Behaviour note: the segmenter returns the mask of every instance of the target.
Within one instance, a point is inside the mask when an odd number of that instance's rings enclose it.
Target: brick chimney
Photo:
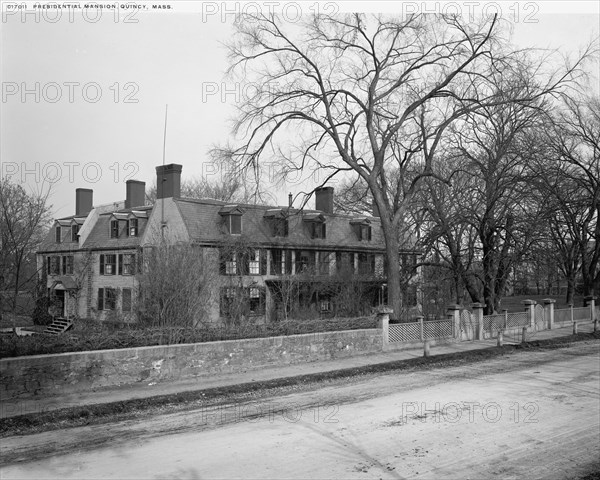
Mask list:
[[[177,164],[169,164],[156,167],[157,177],[157,199],[174,197],[175,198],[180,198],[180,183],[182,166]]]
[[[333,197],[334,191],[333,187],[320,187],[315,190],[315,209],[329,214],[333,214]]]
[[[76,210],[75,215],[80,216],[87,215],[93,208],[93,190],[84,188],[76,188]]]
[[[136,180],[126,180],[126,192],[125,209],[142,206],[145,204],[145,182],[140,181]]]

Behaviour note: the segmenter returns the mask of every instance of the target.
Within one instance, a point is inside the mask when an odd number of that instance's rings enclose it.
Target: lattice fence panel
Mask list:
[[[566,323],[571,323],[571,314],[570,309],[558,309],[554,311],[554,322],[563,324]]]
[[[529,326],[529,320],[527,316],[527,312],[518,312],[516,313],[508,313],[507,318],[506,324],[506,328],[516,327],[523,326]]]
[[[542,330],[546,328],[545,315],[545,310],[543,306],[538,304],[539,305],[536,305],[534,310],[535,314],[535,324],[536,330]]]
[[[589,306],[585,307],[573,308],[573,319],[576,321],[586,320],[590,320],[591,318],[591,310]]]
[[[490,332],[494,332],[503,328],[504,328],[505,315],[501,314],[495,314],[483,316],[484,330]]]
[[[412,323],[392,324],[389,325],[389,342],[394,343],[416,341],[420,341],[421,334],[419,322],[410,322]]]
[[[467,310],[462,310],[460,313],[460,320],[461,330],[465,331],[468,329],[473,329],[477,327],[477,322],[473,314]]]
[[[453,336],[453,322],[450,320],[438,320],[436,321],[426,321],[423,326],[424,336],[425,339],[447,338]]]

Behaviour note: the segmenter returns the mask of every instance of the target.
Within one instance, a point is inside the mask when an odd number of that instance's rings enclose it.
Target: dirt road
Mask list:
[[[531,351],[466,366],[372,376],[305,392],[237,404],[160,416],[153,419],[85,427],[3,439],[0,449],[4,466],[0,471],[1,479],[29,478],[365,478],[576,478],[597,467],[600,454],[600,347],[597,342],[553,350]]]

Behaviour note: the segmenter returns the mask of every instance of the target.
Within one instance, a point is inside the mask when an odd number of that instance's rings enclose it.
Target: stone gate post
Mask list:
[[[453,327],[453,338],[460,338],[461,334],[460,329],[460,306],[456,304],[450,304],[447,309],[447,314],[448,318],[452,321]]]
[[[483,305],[480,303],[474,303],[470,306],[473,308],[473,312],[477,322],[476,340],[483,340],[484,335],[483,314]]]
[[[378,326],[382,329],[382,336],[383,340],[382,347],[384,351],[388,349],[389,343],[389,324],[390,316],[394,310],[387,307],[381,307],[377,313]]]
[[[589,304],[590,310],[590,317],[592,322],[597,319],[596,318],[595,307],[595,303],[596,297],[594,296],[586,296],[584,299],[584,306],[588,306]]]
[[[416,320],[419,324],[420,328],[420,337],[421,341],[424,341],[425,337],[424,332],[424,323],[423,325],[424,317],[422,316],[418,316],[417,315]]]
[[[549,299],[543,299],[546,319],[547,319],[547,327],[549,330],[553,329],[554,325],[554,304],[556,300],[547,298]]]
[[[537,302],[532,300],[525,300],[521,302],[525,306],[525,310],[527,313],[529,321],[529,325],[532,330],[535,326],[535,306]]]

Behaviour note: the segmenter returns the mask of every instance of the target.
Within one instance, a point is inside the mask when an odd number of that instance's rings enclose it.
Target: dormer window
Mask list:
[[[117,220],[111,220],[110,225],[110,238],[118,238],[119,236],[119,221]]]
[[[315,222],[310,224],[311,226],[310,230],[311,232],[311,238],[314,239],[325,239],[326,237],[326,224],[324,223],[319,223]]]
[[[58,224],[55,228],[55,239],[56,243],[61,243],[62,238],[61,235],[61,226],[59,225]]]
[[[269,209],[264,215],[271,228],[271,237],[287,237],[289,233],[289,226],[288,219],[286,213],[281,209]]]
[[[79,240],[79,233],[80,225],[76,224],[73,224],[71,227],[71,240],[74,242],[78,242]]]
[[[138,219],[136,218],[130,218],[128,222],[128,235],[134,237],[138,235]]]
[[[303,219],[308,225],[309,233],[311,239],[326,239],[326,230],[325,217],[321,214],[306,214]]]
[[[350,222],[354,229],[356,234],[359,241],[371,241],[372,237],[372,231],[371,224],[369,220],[365,218],[361,219],[357,219]]]
[[[242,234],[242,219],[241,215],[228,215],[226,218],[226,223],[229,234]]]
[[[242,219],[243,211],[238,206],[234,205],[227,205],[222,208],[219,213],[223,218],[224,224],[226,229],[229,234],[234,235],[240,235],[242,232]]]

